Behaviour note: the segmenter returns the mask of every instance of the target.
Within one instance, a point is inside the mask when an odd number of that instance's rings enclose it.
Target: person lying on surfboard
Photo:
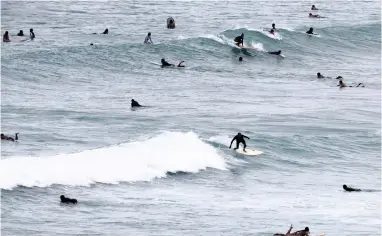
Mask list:
[[[15,138],[10,137],[5,135],[1,133],[1,140],[4,140],[13,141],[13,142],[18,140],[18,133],[15,134]]]
[[[240,46],[240,43],[243,48],[244,34],[245,33],[242,33],[241,36],[237,36],[234,40],[237,46]]]
[[[312,18],[326,18],[319,15],[314,15],[311,13],[309,13],[309,17]]]
[[[308,236],[309,234],[309,227],[305,227],[305,229],[303,230],[298,231],[291,233],[291,231],[293,227],[291,224],[290,228],[286,234],[277,233],[273,235],[276,236]]]
[[[319,9],[314,6],[316,5],[312,5],[311,10],[317,10]]]
[[[245,150],[246,146],[246,142],[245,142],[244,138],[250,139],[250,138],[246,136],[241,134],[242,133],[238,133],[232,140],[230,145],[229,148],[231,148],[233,141],[236,140],[236,148],[233,149],[236,150],[239,148],[239,144],[242,143],[243,143],[244,146],[243,151],[246,152]]]
[[[343,185],[343,188],[345,191],[352,192],[354,191],[359,192],[361,191],[361,189],[357,189],[349,187],[346,186],[348,185]]]
[[[282,51],[280,49],[279,51],[269,52],[267,53],[271,54],[276,55],[281,55]]]
[[[175,65],[173,64],[171,64],[165,61],[165,59],[161,59],[162,66],[161,64],[161,66],[162,68],[167,67],[175,67]],[[185,61],[181,61],[178,65],[177,67],[184,67],[186,66],[182,65],[184,62]]]

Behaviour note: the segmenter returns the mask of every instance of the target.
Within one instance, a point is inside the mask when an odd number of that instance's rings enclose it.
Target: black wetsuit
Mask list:
[[[174,65],[169,63],[165,61],[162,61],[162,67],[169,66],[174,66]]]
[[[67,203],[77,204],[78,201],[75,199],[68,198],[63,195],[61,195],[60,198],[61,202],[64,203],[69,204]]]
[[[246,147],[246,143],[244,139],[245,138],[249,139],[250,138],[246,136],[241,134],[238,134],[232,139],[230,147],[235,139],[236,141],[236,148],[233,149],[235,150],[239,148],[239,144],[242,143],[243,143],[244,147],[243,149],[244,151]]]
[[[281,53],[281,51],[277,51],[275,52],[267,52],[270,54],[276,55],[280,55]]]
[[[235,41],[237,46],[240,46],[240,44],[243,45],[243,36],[238,36],[233,40]]]
[[[133,100],[131,102],[131,107],[141,107],[141,106],[137,101]]]
[[[19,140],[18,139],[18,133],[16,133],[15,136],[15,138],[9,137],[2,134],[1,137],[2,140],[15,141]]]
[[[310,29],[305,33],[310,34],[314,34],[313,31],[313,29]]]
[[[351,192],[355,191],[358,192],[362,190],[360,189],[356,189],[348,187],[345,185],[344,184],[343,189],[346,191]]]

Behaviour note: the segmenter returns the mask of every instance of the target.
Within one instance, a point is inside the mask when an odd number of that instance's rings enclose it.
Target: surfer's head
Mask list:
[[[91,43],[90,42],[90,46],[93,46],[95,44]]]
[[[344,78],[342,76],[338,76],[338,77],[335,78],[341,80]]]
[[[243,59],[242,57],[239,57],[239,60],[240,62],[244,60]]]
[[[309,16],[312,16],[312,13],[309,13]]]
[[[281,54],[283,52],[280,50],[276,53]]]
[[[312,5],[312,8],[315,8],[315,5]]]
[[[5,32],[4,36],[8,36],[8,31],[5,31]]]
[[[242,135],[239,131],[238,135]]]
[[[1,138],[5,137],[4,136],[3,132],[2,134],[1,132]]]
[[[18,33],[22,35],[23,34],[23,30],[19,30],[21,31]]]
[[[165,61],[165,59],[161,59],[161,60],[162,65]]]
[[[33,32],[33,29],[31,27],[30,32]]]
[[[108,29],[104,29],[106,30],[102,33],[104,34],[108,34]]]
[[[150,33],[149,31],[148,36],[151,36],[151,32]]]
[[[320,76],[321,78],[321,75],[319,71],[317,74],[318,79]]]
[[[307,232],[309,232],[309,227],[305,227],[304,231]]]
[[[242,33],[241,35],[242,39],[244,37],[244,33]]]
[[[347,185],[343,185],[343,188],[346,189],[347,187]]]

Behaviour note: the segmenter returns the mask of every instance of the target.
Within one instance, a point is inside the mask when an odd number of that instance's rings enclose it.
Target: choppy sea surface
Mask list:
[[[292,223],[296,230],[309,226],[312,235],[322,234],[348,236],[381,235],[381,16],[380,1],[174,1],[150,1],[1,1],[1,32],[9,31],[11,42],[1,44],[1,132],[10,135],[20,131],[19,142],[1,141],[0,181],[1,195],[1,236],[44,235],[244,235],[263,236],[286,232]],[[230,140],[239,131],[249,136],[247,147],[263,151],[263,155],[252,157],[238,154],[228,148]],[[175,64],[184,59],[187,67],[182,69],[163,69],[159,66],[161,58]],[[244,45],[255,50],[237,49],[232,40],[241,33],[245,34]],[[336,76],[342,76],[347,85],[362,83],[366,86],[338,89]],[[78,205],[62,205],[58,199],[61,194],[78,200]],[[307,18],[312,4],[319,8],[318,14],[328,18],[316,19]],[[37,37],[32,41],[15,35],[22,29],[27,35],[32,27]],[[374,191],[349,193],[342,190],[342,184]],[[129,103],[132,98],[149,107],[132,110]],[[172,30],[166,29],[166,18],[174,17],[177,27]],[[147,32],[152,32],[153,45],[143,45]],[[273,22],[278,31],[275,36],[266,33]],[[286,58],[270,55],[266,52],[281,50]],[[305,33],[311,26],[319,36],[309,36]],[[317,72],[332,78],[316,79]],[[108,35],[99,34],[106,28],[110,29]],[[240,55],[245,62],[237,62]]]

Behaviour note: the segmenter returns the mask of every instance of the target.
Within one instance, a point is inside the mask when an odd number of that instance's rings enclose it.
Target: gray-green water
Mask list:
[[[1,207],[1,235],[272,235],[277,232],[286,232],[291,223],[297,230],[309,225],[312,235],[380,235],[381,162],[380,43],[380,1],[320,1],[316,2],[288,1],[177,2],[161,1],[58,2],[2,1],[2,33],[9,30],[12,43],[2,43],[1,91],[2,133],[9,134],[20,131],[20,141],[16,143],[2,141],[0,169]],[[228,149],[229,141],[238,131],[250,136],[248,146],[265,152],[257,157],[241,156]],[[187,67],[183,69],[162,69],[158,66],[162,57],[174,64],[184,59]],[[245,44],[258,50],[240,50],[234,47],[232,38],[245,33]],[[37,35],[34,41],[19,42],[22,38],[15,36],[21,28],[26,34],[32,27]],[[343,76],[347,84],[364,83],[366,87],[338,89],[337,75]],[[79,199],[79,204],[74,206],[59,205],[60,194]],[[342,183],[377,192],[346,193],[342,190]],[[309,19],[308,14],[312,3],[320,9],[316,14],[329,17],[324,19]],[[167,30],[165,24],[168,16],[175,17],[177,29]],[[130,110],[132,97],[149,108]],[[277,35],[273,38],[262,29],[270,27],[272,23],[276,23]],[[150,30],[155,45],[143,45],[143,39]],[[286,58],[271,56],[264,51],[282,50]],[[303,33],[311,26],[320,37],[312,37]],[[334,79],[316,79],[317,71]],[[109,35],[91,34],[102,31],[109,27]],[[239,55],[245,59],[243,63],[238,62]]]

